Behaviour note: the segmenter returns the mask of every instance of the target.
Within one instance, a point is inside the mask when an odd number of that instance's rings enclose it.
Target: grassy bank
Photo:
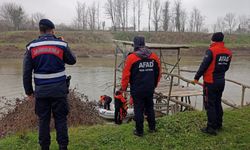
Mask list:
[[[188,33],[166,32],[119,32],[97,31],[93,32],[89,31],[60,31],[56,32],[56,36],[63,36],[70,46],[79,57],[100,56],[114,53],[114,46],[111,39],[126,40],[132,41],[133,37],[137,35],[141,35],[145,36],[147,42],[155,43],[174,44],[187,44],[193,46],[189,53],[184,55],[191,55],[196,54],[203,55],[210,42],[211,34],[201,33]],[[13,32],[0,32],[0,57],[7,57],[9,58],[22,57],[25,50],[25,45],[31,41],[39,36],[38,31],[20,31],[16,32],[12,31]],[[242,55],[244,55],[248,53],[250,46],[250,35],[226,35],[225,41],[228,47],[234,50],[240,50],[244,52]]]
[[[240,149],[245,150],[250,149],[250,106],[239,110],[229,110],[225,111],[224,120],[224,129],[216,136],[210,136],[203,134],[198,129],[206,124],[205,113],[203,112],[192,112],[180,113],[176,115],[160,118],[157,121],[157,126],[158,132],[151,134],[147,132],[147,127],[145,127],[145,136],[141,138],[132,135],[132,131],[134,127],[134,123],[126,124],[120,126],[112,125],[100,125],[89,127],[84,126],[69,129],[70,137],[70,142],[69,149],[75,150],[82,149],[108,149],[106,150],[114,149],[121,150],[119,149],[137,150],[141,149],[145,150],[172,149],[209,149],[213,150],[222,149]],[[30,132],[28,133],[21,133],[4,138],[0,140],[0,150],[7,150],[18,149],[29,150],[33,150],[38,148],[37,139],[37,132]],[[55,139],[55,134],[53,131],[51,149],[57,149],[57,145]]]

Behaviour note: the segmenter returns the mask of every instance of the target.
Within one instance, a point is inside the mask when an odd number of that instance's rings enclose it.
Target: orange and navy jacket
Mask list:
[[[118,100],[119,100],[123,103],[126,103],[126,99],[122,96],[122,94],[118,95],[115,95],[115,99]]]
[[[105,99],[105,96],[103,95],[101,96],[100,97],[100,102],[103,103],[104,103]]]
[[[152,53],[149,49],[145,48],[142,48],[138,50],[128,55],[128,56],[126,60],[125,65],[123,70],[121,84],[123,92],[127,89],[128,85],[129,82],[130,84],[130,90],[131,94],[138,92],[153,92],[154,90],[157,86],[161,76],[161,66],[160,61],[158,57],[155,53]]]
[[[232,57],[232,52],[225,47],[224,46],[224,42],[214,42],[216,43],[212,43],[210,47],[206,52],[206,54],[196,74],[194,79],[199,80],[202,75],[205,83],[215,83],[213,82],[217,79],[224,79],[225,77],[225,73],[229,68]]]
[[[111,97],[106,95],[102,95],[101,97],[100,95],[100,103],[108,102],[108,103],[112,102],[112,98]]]

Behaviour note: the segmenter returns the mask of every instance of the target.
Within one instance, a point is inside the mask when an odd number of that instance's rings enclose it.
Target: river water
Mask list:
[[[76,88],[79,92],[83,93],[88,96],[90,100],[95,100],[99,99],[99,96],[105,94],[112,95],[113,86],[112,88],[114,73],[113,74],[114,67],[114,57],[106,57],[104,58],[78,58],[77,64],[73,66],[66,66],[67,68],[66,72],[72,76],[71,88]],[[8,98],[20,97],[24,97],[24,91],[22,87],[22,59],[0,59],[0,97],[4,96]],[[249,85],[250,85],[250,56],[243,57],[239,57],[235,56],[233,59],[230,70],[227,73],[226,77],[243,83]],[[223,97],[237,104],[240,104],[241,87],[227,82],[225,91]],[[181,69],[197,70],[200,63],[203,57],[182,57],[181,64]],[[182,75],[189,79],[193,79],[194,74],[190,73],[182,73]],[[246,90],[246,101],[250,102],[250,90]],[[169,60],[173,60],[175,59],[170,57]]]

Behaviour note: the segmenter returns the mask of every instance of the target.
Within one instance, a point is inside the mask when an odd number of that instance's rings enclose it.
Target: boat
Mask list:
[[[112,120],[114,120],[114,116],[115,112],[114,110],[109,110],[102,108],[98,108],[98,110],[99,116],[105,119]],[[132,108],[128,108],[126,117],[125,119],[133,118],[134,114],[134,109]]]

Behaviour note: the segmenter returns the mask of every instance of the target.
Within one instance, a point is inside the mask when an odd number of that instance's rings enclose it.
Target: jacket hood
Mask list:
[[[213,42],[210,46],[210,47],[221,46],[219,47],[224,47],[224,42]]]
[[[143,59],[149,58],[152,53],[148,48],[142,48],[138,49],[138,50],[134,52],[137,56]]]

